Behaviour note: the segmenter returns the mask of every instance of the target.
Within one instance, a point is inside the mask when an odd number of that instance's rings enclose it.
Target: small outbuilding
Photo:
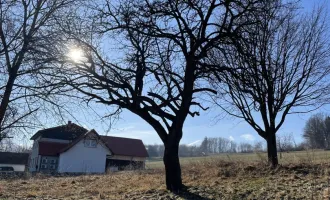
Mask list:
[[[25,171],[28,164],[29,156],[29,154],[27,153],[22,153],[4,152],[0,152],[0,167],[13,167],[14,171],[17,172],[23,172]]]

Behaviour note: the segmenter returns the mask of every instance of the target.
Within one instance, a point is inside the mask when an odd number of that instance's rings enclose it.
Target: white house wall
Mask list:
[[[9,167],[13,167],[14,169],[14,171],[21,172],[25,171],[25,165],[11,164],[0,164],[0,167],[6,167],[4,166]]]
[[[33,144],[32,150],[29,160],[30,158],[29,163],[29,171],[33,172],[36,171],[37,171],[36,167],[39,163],[38,159],[39,149],[38,140],[35,140]],[[35,161],[36,160],[38,161]]]
[[[96,148],[90,148],[84,146],[84,138],[76,144],[67,151],[60,154],[59,159],[58,172],[63,173],[67,172],[72,173],[104,173],[105,171],[106,160],[106,156],[111,154],[107,148],[102,144],[98,143]]]

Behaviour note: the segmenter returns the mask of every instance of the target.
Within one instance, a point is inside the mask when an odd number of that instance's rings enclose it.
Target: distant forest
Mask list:
[[[254,143],[244,142],[238,143],[229,139],[221,137],[215,137],[213,138],[209,137],[205,137],[201,144],[197,146],[198,145],[191,145],[181,144],[179,148],[179,157],[186,157],[205,156],[214,154],[227,153],[243,153],[262,152],[266,152],[266,143],[261,141],[253,142]],[[278,142],[277,147],[279,152],[284,151],[296,151],[303,150],[309,147],[307,143],[305,142],[297,144],[294,140],[292,134],[286,134],[276,138]],[[148,153],[150,157],[162,157],[164,150],[164,145],[155,144],[153,145],[146,145]]]

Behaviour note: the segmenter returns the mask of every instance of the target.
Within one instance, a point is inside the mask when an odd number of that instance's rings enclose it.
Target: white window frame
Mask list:
[[[52,164],[56,164],[56,159],[51,159],[50,162]]]
[[[42,164],[41,167],[41,169],[47,169],[47,165],[46,164]]]
[[[48,159],[46,158],[42,158],[42,163],[48,163]]]
[[[85,139],[84,142],[84,146],[90,148],[96,148],[97,146],[97,140],[95,139]]]
[[[50,169],[56,169],[56,166],[54,165],[50,165]]]

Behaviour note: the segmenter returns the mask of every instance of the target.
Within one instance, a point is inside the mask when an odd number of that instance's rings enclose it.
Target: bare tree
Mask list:
[[[231,142],[233,142],[228,139],[219,137],[218,139],[217,137],[218,141],[218,152],[220,153],[229,152],[230,150]]]
[[[280,160],[282,157],[282,152],[287,152],[296,150],[296,146],[294,142],[294,138],[292,134],[293,133],[288,133],[279,135],[277,135],[277,148],[280,153]]]
[[[263,142],[261,141],[257,141],[259,142],[255,142],[253,146],[254,153],[255,152],[262,152],[264,150],[263,146]]]
[[[249,143],[245,142],[241,142],[238,146],[238,151],[242,153],[252,153],[253,151],[253,146]]]
[[[283,124],[288,114],[299,113],[305,113],[320,107],[328,101],[328,82],[330,50],[329,46],[327,20],[323,8],[315,10],[312,14],[303,14],[294,3],[284,3],[278,0],[273,1],[264,1],[264,11],[256,13],[260,21],[241,34],[248,39],[244,41],[236,40],[236,48],[228,48],[218,53],[220,58],[210,61],[221,66],[231,66],[235,73],[224,73],[220,75],[224,83],[217,83],[219,90],[217,104],[230,115],[243,119],[263,138],[267,141],[268,159],[270,165],[274,167],[278,165],[276,142],[276,134]]]
[[[320,149],[324,149],[329,148],[330,129],[328,129],[329,125],[329,117],[322,113],[319,113],[312,115],[307,121],[305,125],[304,130],[303,136],[307,143],[311,148]]]
[[[324,131],[325,143],[325,147],[326,149],[330,149],[330,116],[326,116],[324,120],[324,125],[325,133]]]
[[[278,148],[280,152],[289,151],[291,151],[295,149],[294,138],[292,134],[293,133],[288,133],[284,134],[278,135],[277,139],[278,143]]]
[[[61,16],[71,0],[55,0],[51,1],[43,0],[34,0],[8,1],[0,0],[0,141],[8,136],[9,129],[26,127],[34,123],[32,119],[28,125],[26,119],[38,110],[40,101],[45,97],[45,93],[40,91],[47,85],[53,85],[37,78],[36,80],[35,75],[39,70],[44,69],[44,64],[50,62],[51,55],[50,51],[56,44],[55,35],[59,35],[52,28],[57,18]],[[50,93],[49,89],[46,93]]]
[[[84,35],[79,23],[72,28],[72,20],[64,28],[67,32],[68,37],[75,47],[82,49],[84,55],[80,61],[72,62],[65,61],[70,65],[65,65],[57,75],[67,74],[61,79],[86,97],[87,102],[93,100],[111,106],[117,106],[116,111],[108,115],[117,114],[122,109],[126,109],[140,117],[153,127],[163,142],[165,147],[163,160],[165,165],[167,190],[178,191],[182,188],[181,172],[178,154],[183,125],[188,115],[193,117],[200,114],[198,109],[207,110],[200,102],[198,98],[201,93],[210,92],[216,93],[210,87],[206,81],[212,73],[217,73],[228,68],[206,64],[205,60],[211,50],[226,41],[231,41],[232,33],[253,22],[247,20],[248,14],[257,4],[258,0],[230,1],[207,0],[191,1],[171,1],[159,0],[155,1],[125,0],[116,2],[106,1],[93,8],[93,17],[87,19],[93,19],[92,31]],[[104,47],[109,44],[116,44],[115,52],[109,53]],[[114,62],[116,57],[121,57],[119,63]]]

